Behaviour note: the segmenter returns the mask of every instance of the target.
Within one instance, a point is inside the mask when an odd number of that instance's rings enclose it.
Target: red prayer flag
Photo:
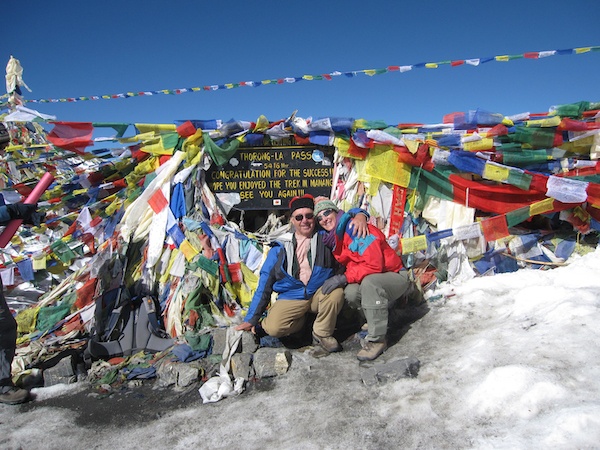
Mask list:
[[[158,214],[168,205],[168,201],[162,192],[163,191],[159,189],[149,198],[148,203],[154,212]]]
[[[92,123],[82,122],[53,122],[54,127],[47,137],[50,142],[57,147],[72,151],[76,153],[82,154],[85,152],[85,148],[93,144],[92,137],[93,131],[93,127]]]
[[[176,128],[177,133],[181,136],[184,137],[188,137],[193,135],[196,131],[196,129],[191,121],[187,121]]]
[[[483,229],[484,238],[489,242],[497,240],[510,235],[505,215],[499,215],[481,221],[482,231]]]

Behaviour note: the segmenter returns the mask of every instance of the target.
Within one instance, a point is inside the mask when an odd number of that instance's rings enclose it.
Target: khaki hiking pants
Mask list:
[[[323,294],[319,288],[310,300],[292,300],[278,299],[269,309],[266,317],[262,322],[262,327],[270,336],[277,337],[289,336],[301,330],[306,320],[306,315],[309,311],[317,315],[313,327],[313,332],[321,337],[328,337],[332,335],[335,329],[338,313],[340,312],[344,302],[344,292],[340,287],[327,295]]]

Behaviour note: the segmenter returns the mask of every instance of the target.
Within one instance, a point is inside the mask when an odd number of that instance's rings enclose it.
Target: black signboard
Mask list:
[[[215,195],[227,193],[239,193],[240,203],[234,207],[243,210],[274,209],[287,209],[289,200],[296,196],[311,194],[315,197],[321,195],[329,197],[332,185],[333,171],[332,161],[333,157],[333,147],[301,146],[290,146],[288,147],[263,147],[242,148],[222,167],[211,167],[206,174],[206,182]]]

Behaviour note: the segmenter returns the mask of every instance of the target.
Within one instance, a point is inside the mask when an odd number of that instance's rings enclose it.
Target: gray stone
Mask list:
[[[175,362],[165,361],[158,367],[157,372],[157,384],[161,387],[165,387],[177,384],[178,376],[178,372],[175,366]]]
[[[241,353],[255,353],[258,348],[258,342],[255,335],[251,331],[246,331],[242,333],[241,348]],[[239,346],[237,351],[240,351]]]
[[[211,332],[212,337],[213,341],[213,345],[212,354],[218,354],[222,355],[225,351],[226,347],[227,329],[222,327],[218,328],[214,328]]]
[[[254,354],[253,364],[256,376],[259,378],[263,378],[272,377],[285,374],[291,365],[292,356],[290,351],[284,348],[259,348]]]
[[[179,362],[168,361],[162,364],[161,364],[157,371],[157,384],[161,387],[165,387],[175,385],[178,387],[185,387],[196,381],[199,378],[200,372],[199,368],[193,365]]]
[[[177,369],[178,373],[177,384],[178,387],[185,387],[189,385],[198,380],[200,372],[198,368],[193,366],[189,364],[178,364]]]
[[[231,368],[234,379],[240,377],[247,381],[249,380],[251,376],[253,355],[250,353],[237,353],[232,355],[231,362]]]
[[[60,384],[66,384],[75,383],[77,379],[73,366],[73,361],[71,355],[62,359],[54,366],[43,371],[44,387]]]
[[[420,367],[420,361],[414,357],[410,357],[399,360],[397,360],[381,363],[362,363],[360,367],[360,373],[362,381],[367,385],[373,385],[380,383],[391,381],[396,381],[403,378],[415,378],[418,374]]]

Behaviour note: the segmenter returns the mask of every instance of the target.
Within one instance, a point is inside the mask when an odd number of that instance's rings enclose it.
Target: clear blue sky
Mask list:
[[[501,2],[462,0],[453,1],[307,0],[298,2],[105,0],[101,1],[62,0],[58,2],[6,0],[2,6],[6,14],[0,56],[5,65],[12,53],[24,67],[24,80],[34,92],[23,92],[28,99],[60,98],[180,88],[356,70],[441,61],[600,45],[600,4],[597,0]],[[348,117],[399,122],[440,123],[444,114],[479,108],[508,115],[527,111],[544,112],[552,105],[588,100],[599,101],[600,51],[580,55],[554,56],[538,60],[521,59],[503,63],[492,62],[476,67],[469,66],[414,69],[409,72],[318,81],[183,94],[54,104],[29,104],[25,105],[64,121],[148,123],[170,123],[179,119],[232,119],[254,121],[262,114],[272,121],[288,117],[296,108],[300,117]]]

